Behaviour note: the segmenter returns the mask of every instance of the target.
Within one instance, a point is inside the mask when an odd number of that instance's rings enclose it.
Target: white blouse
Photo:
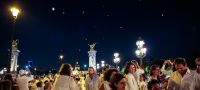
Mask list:
[[[138,84],[136,79],[135,78],[133,74],[129,73],[128,75],[127,73],[127,85],[126,90],[139,90]]]
[[[58,76],[58,77],[55,81],[53,87],[53,89],[51,90],[78,90],[78,86],[72,77],[63,75],[62,75]]]

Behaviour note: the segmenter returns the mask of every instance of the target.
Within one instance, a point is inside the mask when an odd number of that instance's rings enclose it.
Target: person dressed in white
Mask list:
[[[88,74],[90,75],[86,77],[86,90],[99,90],[100,84],[100,80],[98,76],[95,72],[93,67],[89,67],[88,70]]]
[[[62,64],[60,69],[58,73],[57,72],[57,76],[54,83],[53,88],[52,90],[78,90],[78,86],[75,82],[75,81],[71,76],[71,68],[72,68],[70,64]]]
[[[194,74],[187,66],[186,60],[183,58],[177,58],[174,63],[175,65],[176,71],[172,73],[170,78],[169,81],[168,86],[168,90],[192,90],[192,83],[194,79],[193,76]]]
[[[135,71],[134,76],[137,81],[137,83],[140,83],[140,75],[144,74],[144,70],[141,68],[136,60],[134,60],[130,61],[136,65],[136,73]]]
[[[193,83],[192,90],[200,90],[200,57],[196,58],[195,62],[197,66],[196,68],[196,72],[194,74],[194,78]]]
[[[19,73],[20,76],[16,79],[17,85],[19,86],[19,90],[29,90],[28,85],[29,85],[28,82],[34,79],[32,78],[34,77],[27,77],[26,75],[26,71],[24,70],[20,70]]]
[[[117,73],[118,73],[118,70],[116,69],[111,69],[107,70],[104,74],[104,78],[103,76],[104,80],[103,83],[100,88],[99,90],[111,90],[110,83],[112,77]]]
[[[136,65],[134,63],[130,62],[126,65],[128,66],[125,68],[125,72],[127,81],[127,85],[126,90],[139,90],[138,84],[136,78],[135,80],[134,74],[136,71]]]

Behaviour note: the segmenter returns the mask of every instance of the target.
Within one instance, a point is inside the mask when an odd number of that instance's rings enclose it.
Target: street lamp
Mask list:
[[[59,58],[61,60],[61,64],[64,58],[64,56],[65,55],[61,54],[60,53]]]
[[[114,53],[114,59],[113,60],[116,65],[116,68],[118,68],[118,64],[120,63],[119,53]]]
[[[17,17],[19,13],[20,12],[18,8],[14,7],[13,6],[10,10],[15,20],[16,18],[17,20]]]
[[[11,36],[10,47],[9,46],[10,51],[9,49],[9,54],[8,63],[7,72],[10,73],[11,69],[10,71],[11,67],[11,63],[12,59],[11,61],[12,57],[12,43],[14,38],[15,32],[15,26],[18,14],[20,13],[19,9],[15,7],[11,7],[13,8],[10,8],[11,14],[12,12],[13,20],[13,25],[12,30],[11,34],[12,32]]]
[[[101,63],[101,67],[105,67],[105,61],[102,60]]]
[[[97,70],[101,69],[100,68],[100,64],[98,62],[97,64]]]
[[[136,56],[140,59],[140,66],[144,65],[143,64],[143,59],[146,55],[147,50],[144,46],[145,42],[143,41],[141,37],[140,36],[137,42],[136,41],[137,49],[135,52]]]
[[[83,65],[85,70],[86,70],[87,66],[87,64],[85,64]]]

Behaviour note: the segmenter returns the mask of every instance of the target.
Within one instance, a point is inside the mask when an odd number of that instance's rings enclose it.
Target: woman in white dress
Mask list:
[[[136,71],[136,67],[137,67],[134,63],[130,62],[126,65],[128,66],[125,68],[125,72],[127,81],[127,85],[126,90],[139,90],[139,88],[136,78],[135,79],[134,75]]]
[[[62,64],[60,69],[58,73],[57,72],[57,76],[54,83],[53,88],[52,90],[78,90],[78,86],[75,81],[71,76],[71,68],[72,68],[70,64]]]

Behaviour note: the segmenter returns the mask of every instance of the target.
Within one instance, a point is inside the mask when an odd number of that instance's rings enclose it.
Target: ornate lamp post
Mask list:
[[[114,59],[113,60],[116,65],[116,68],[118,68],[118,64],[120,63],[119,53],[114,53]]]
[[[10,10],[12,14],[13,18],[13,25],[12,30],[11,34],[12,32],[11,37],[10,46],[9,50],[9,54],[8,63],[7,72],[10,73],[11,69],[10,71],[11,67],[11,63],[12,55],[12,43],[14,38],[15,32],[15,26],[17,18],[17,17],[19,13],[20,12],[18,8],[12,7]]]
[[[105,61],[103,59],[101,62],[101,67],[105,67]]]
[[[144,47],[145,42],[143,41],[141,37],[140,36],[137,42],[136,41],[137,49],[135,52],[136,56],[140,59],[140,66],[144,65],[143,64],[143,59],[146,55],[146,51],[148,50]]]

